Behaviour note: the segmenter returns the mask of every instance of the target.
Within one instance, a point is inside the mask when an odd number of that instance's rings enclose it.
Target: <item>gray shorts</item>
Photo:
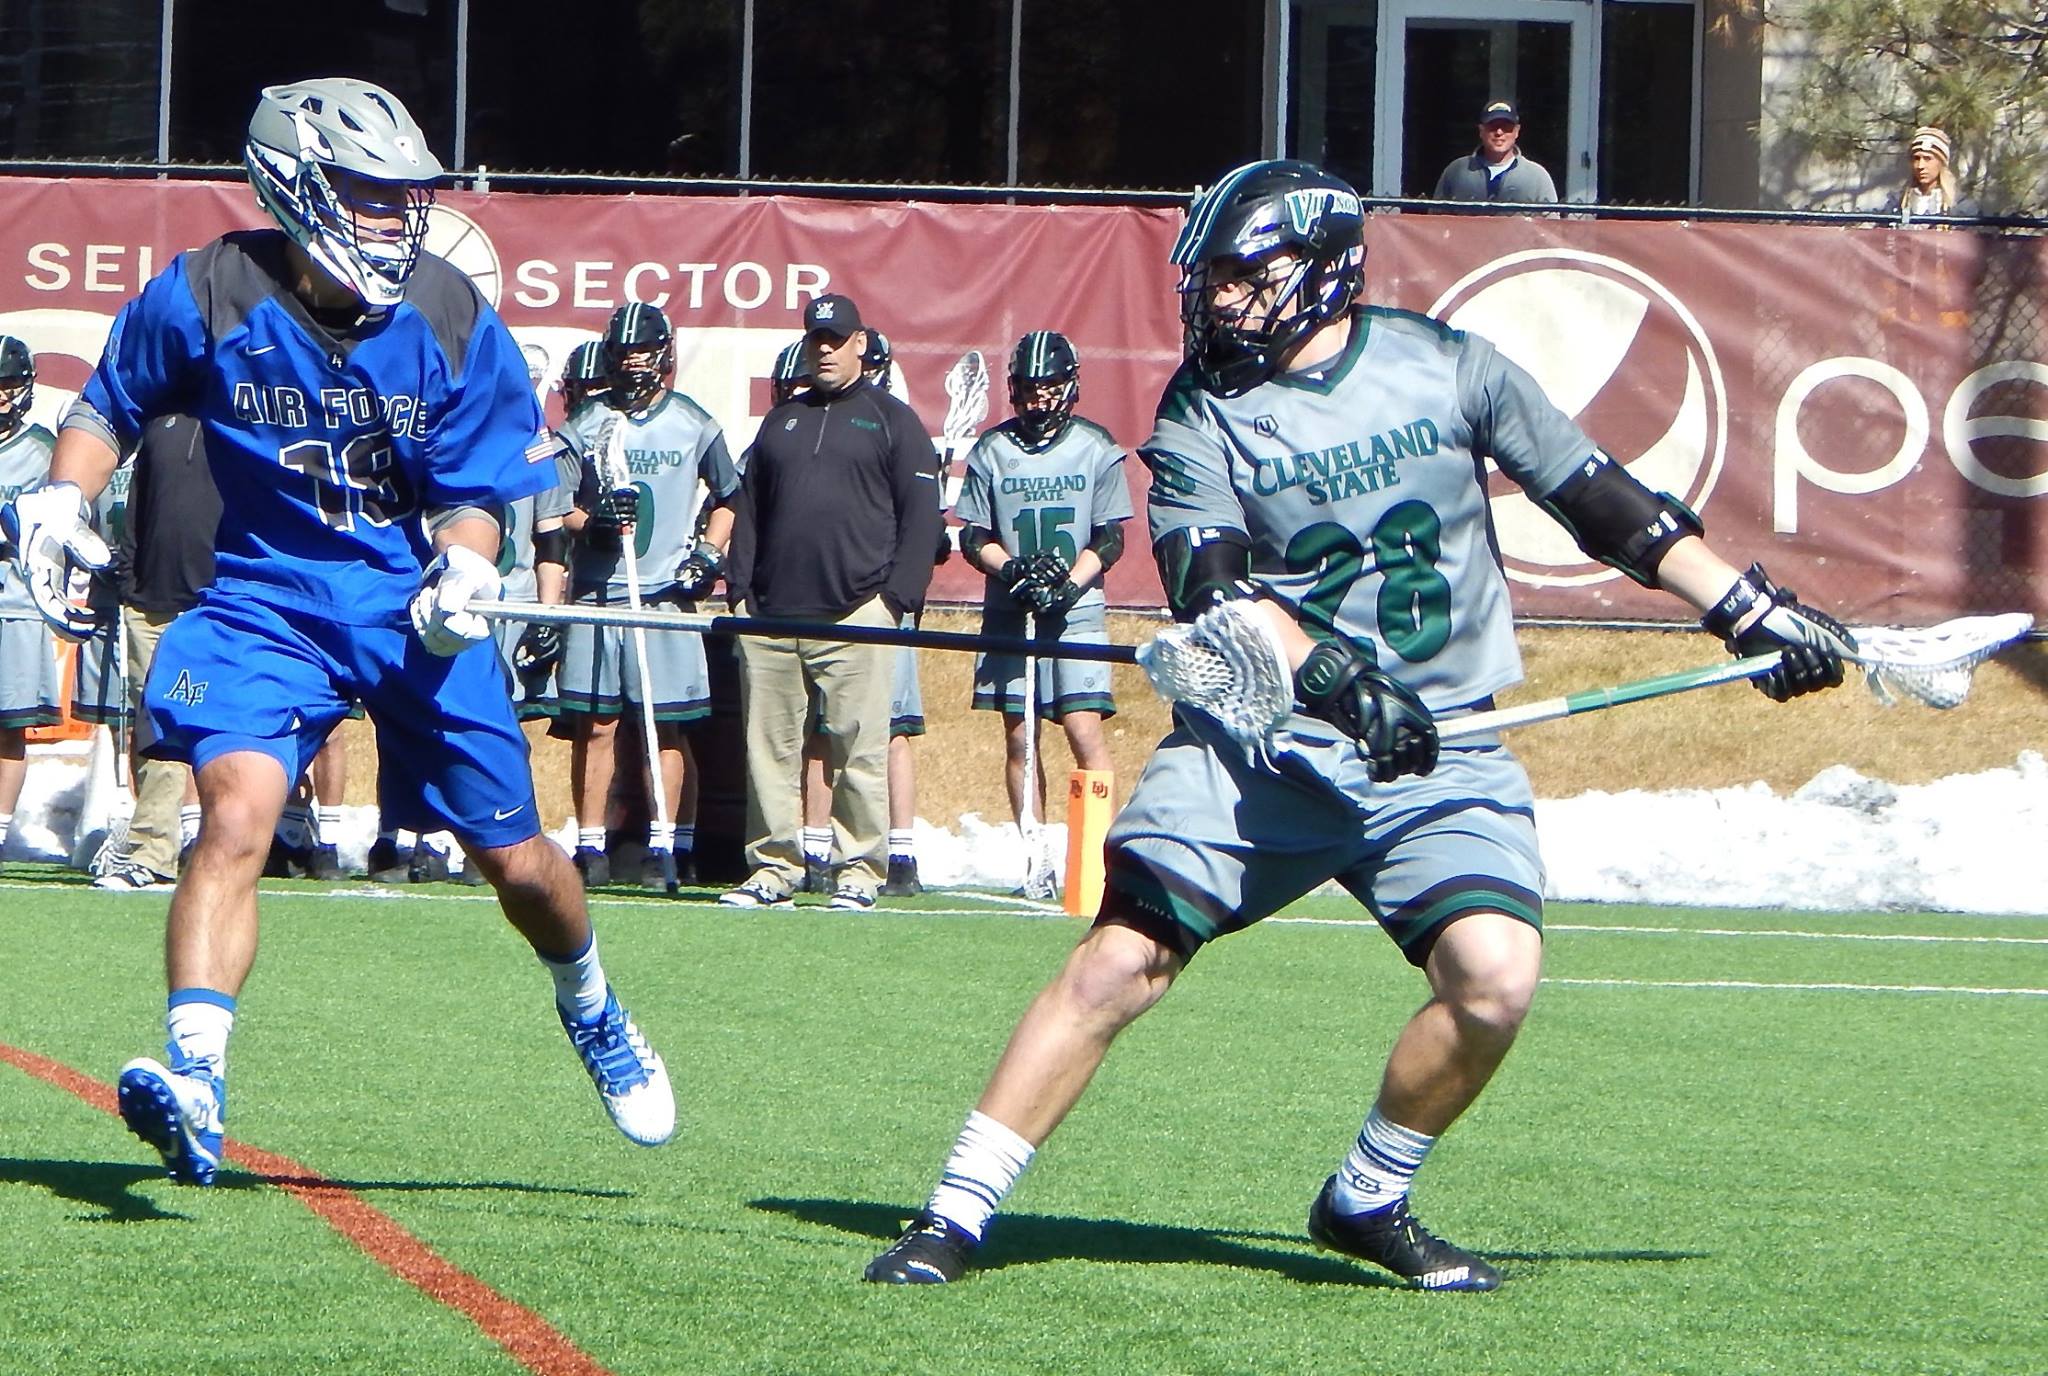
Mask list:
[[[508,680],[516,714],[521,721],[555,717],[559,710],[558,667],[550,669],[543,678],[533,684],[533,691],[529,691],[528,682],[514,670],[514,652],[529,623],[498,621],[493,624],[493,633]]]
[[[96,724],[111,725],[128,722],[133,716],[119,649],[121,639],[111,621],[103,631],[78,646],[72,698],[72,714],[78,719]],[[116,607],[109,615],[117,620],[120,613]]]
[[[915,648],[906,646],[897,650],[892,681],[890,734],[892,738],[925,734],[926,724],[923,711],[917,652]],[[914,619],[906,616],[901,623],[906,630],[914,627]]]
[[[41,618],[0,620],[0,728],[23,728],[56,724],[60,719],[61,670],[55,657],[54,637]]]
[[[632,630],[571,624],[565,628],[564,653],[557,672],[560,713],[610,717],[621,715],[628,703],[636,705],[641,701],[640,678]],[[644,631],[649,682],[656,721],[692,722],[708,717],[711,711],[707,663],[701,636],[690,631]],[[584,597],[576,598],[577,605],[590,605]]]
[[[1111,689],[1111,664],[1036,658],[1036,715],[1043,720],[1061,721],[1069,712],[1090,711],[1109,717],[1116,711]],[[972,707],[1021,717],[1024,710],[1023,656],[986,654],[975,657]],[[1104,604],[1075,607],[1061,620],[1040,619],[1040,638],[1061,643],[1108,644]],[[1027,632],[1023,612],[991,608],[984,610],[981,634],[1021,639]]]
[[[1246,758],[1207,718],[1177,713],[1175,730],[1157,748],[1106,838],[1106,868],[1117,915],[1192,954],[1203,942],[1256,923],[1332,878],[1345,885],[1417,966],[1425,961],[1436,936],[1454,918],[1481,909],[1502,911],[1541,930],[1543,871],[1534,825],[1533,795],[1524,768],[1505,746],[1445,747],[1432,774],[1375,785],[1351,742],[1329,740],[1327,726],[1296,716],[1305,738],[1273,765]]]

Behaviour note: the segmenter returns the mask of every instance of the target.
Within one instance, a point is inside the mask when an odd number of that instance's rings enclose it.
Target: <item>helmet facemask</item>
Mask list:
[[[665,340],[658,344],[617,345],[608,341],[604,349],[605,378],[611,404],[618,409],[630,412],[641,409],[664,388],[673,367],[672,343]]]
[[[0,438],[11,437],[26,423],[33,403],[36,372],[33,355],[22,341],[12,336],[0,336]]]

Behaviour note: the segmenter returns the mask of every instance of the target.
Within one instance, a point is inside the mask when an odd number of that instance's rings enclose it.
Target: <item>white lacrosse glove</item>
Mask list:
[[[59,637],[75,643],[88,639],[101,627],[103,616],[92,609],[89,602],[93,575],[111,565],[111,552],[103,539],[89,528],[89,512],[79,487],[69,482],[59,482],[22,493],[0,508],[0,527],[39,614]]]
[[[491,636],[491,622],[469,609],[470,602],[496,600],[502,596],[502,580],[493,563],[469,548],[457,544],[440,553],[424,570],[422,583],[409,608],[412,623],[426,649],[437,656],[452,656]]]

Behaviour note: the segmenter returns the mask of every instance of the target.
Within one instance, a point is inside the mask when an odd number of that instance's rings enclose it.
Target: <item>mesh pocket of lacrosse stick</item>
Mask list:
[[[1230,600],[1210,609],[1190,624],[1170,626],[1137,651],[1138,661],[1163,699],[1196,708],[1214,717],[1234,739],[1250,746],[1268,746],[1293,707],[1293,681],[1278,634],[1248,600]]]
[[[2032,616],[2024,612],[1956,618],[1921,630],[1862,626],[1851,630],[1859,649],[1853,660],[1864,668],[1868,686],[1879,701],[1890,707],[1902,697],[1942,710],[1960,705],[1969,693],[1974,669],[1992,655],[2027,635],[2033,628]]]

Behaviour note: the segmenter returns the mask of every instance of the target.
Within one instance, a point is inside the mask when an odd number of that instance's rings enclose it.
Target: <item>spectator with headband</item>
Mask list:
[[[1898,214],[1902,227],[1927,218],[1975,218],[1981,213],[1976,199],[1960,197],[1957,181],[1950,167],[1952,143],[1940,127],[1922,126],[1914,131],[1908,145],[1908,177],[1906,183],[1887,201],[1886,211]]]

